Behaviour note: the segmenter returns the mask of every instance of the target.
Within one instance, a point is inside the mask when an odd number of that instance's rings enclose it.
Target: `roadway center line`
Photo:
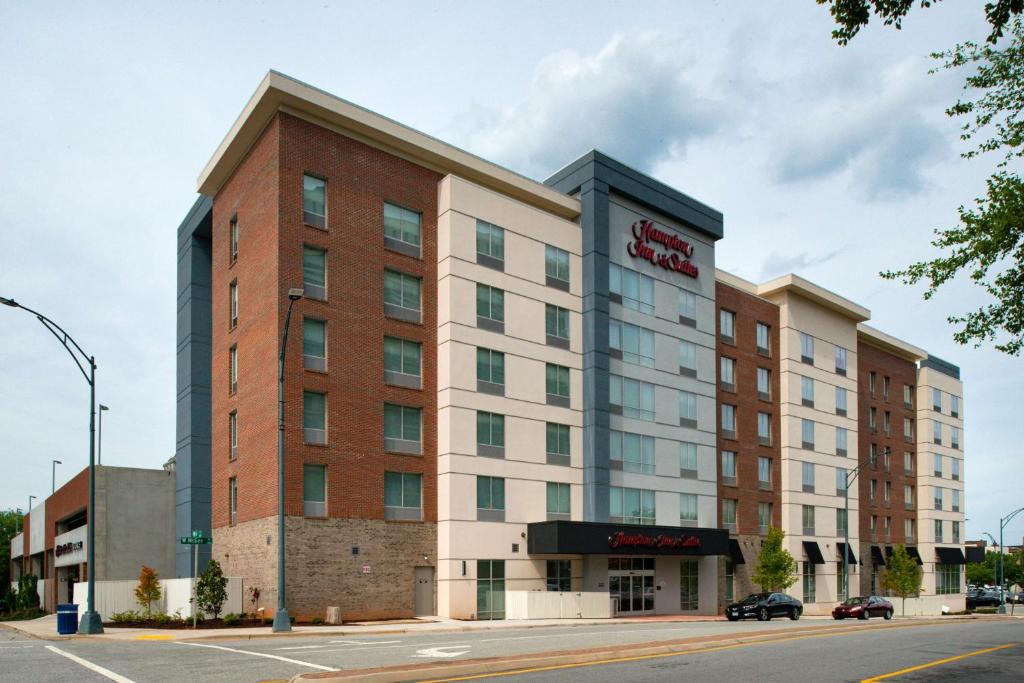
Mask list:
[[[903,669],[866,679],[863,679],[861,683],[873,683],[894,677],[899,676],[923,669],[935,667],[956,661],[1017,646],[1022,643],[1012,643],[975,651]]]
[[[132,680],[118,674],[98,665],[92,663],[82,658],[53,646],[47,644],[46,649],[67,658],[88,669],[118,683],[133,683]]]
[[[171,641],[177,645],[183,645],[209,648],[254,656],[267,658],[307,667],[318,669],[324,671],[336,671],[336,668],[324,666],[271,654],[238,649],[221,646],[206,644],[177,641]]]

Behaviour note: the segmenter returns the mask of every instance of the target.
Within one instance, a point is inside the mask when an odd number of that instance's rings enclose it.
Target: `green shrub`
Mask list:
[[[324,619],[318,616],[312,618],[311,623],[314,625],[320,625],[324,623]]]
[[[129,623],[142,621],[144,620],[144,616],[137,612],[133,611],[124,611],[126,612],[112,613],[109,618],[112,623]]]
[[[219,615],[223,605],[227,598],[226,588],[227,580],[223,575],[220,565],[216,560],[210,560],[206,568],[201,574],[196,585],[196,599],[200,610],[206,614],[211,614],[215,620]]]
[[[979,607],[975,609],[975,613],[982,614],[996,614],[999,610],[995,607]]]
[[[240,615],[232,613],[227,613],[223,618],[223,623],[227,626],[236,626],[240,624],[242,619]]]
[[[172,620],[171,616],[164,613],[155,613],[150,616],[149,620],[159,625],[165,625],[170,624]]]

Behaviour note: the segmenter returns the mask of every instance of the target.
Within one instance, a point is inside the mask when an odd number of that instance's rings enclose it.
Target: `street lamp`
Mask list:
[[[845,518],[844,535],[843,569],[844,591],[845,597],[849,599],[849,561],[850,549],[848,529],[849,529],[849,488],[858,475],[860,470],[865,466],[869,464],[874,464],[876,460],[872,459],[868,461],[860,464],[852,470],[846,471],[844,481],[844,514]],[[889,452],[888,447],[884,451]]]
[[[1012,512],[1005,517],[1000,519],[1000,531],[999,536],[1000,540],[999,547],[999,581],[1000,597],[999,614],[1005,614],[1006,612],[1004,584],[1005,580],[1004,567],[1004,559],[1005,555],[1003,545],[1003,531],[1005,527],[1015,516],[1024,511],[1024,506]]]
[[[285,494],[284,433],[284,384],[285,358],[291,314],[294,303],[303,297],[305,291],[301,288],[291,288],[287,294],[289,302],[284,325],[279,360],[279,428],[278,451],[278,536],[278,604],[272,627],[272,632],[286,632],[291,631],[290,618],[286,610],[285,579],[285,517],[284,500]]]
[[[100,404],[99,407],[99,424],[98,443],[97,464],[102,464],[102,422],[103,412],[110,410],[106,405]]]
[[[63,464],[62,461],[56,460],[52,460],[52,487],[51,496],[55,491],[55,469],[57,464]]]
[[[20,308],[35,316],[55,337],[65,348],[76,364],[90,387],[89,458],[89,494],[87,524],[88,545],[87,550],[88,575],[87,590],[87,610],[83,613],[79,628],[79,634],[98,634],[103,632],[102,620],[95,609],[95,465],[95,435],[96,403],[95,399],[96,369],[95,357],[87,355],[81,347],[57,324],[45,316],[9,298],[0,297],[0,304],[15,308]]]

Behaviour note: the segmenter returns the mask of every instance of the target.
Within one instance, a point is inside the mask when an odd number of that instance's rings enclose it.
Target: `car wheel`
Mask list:
[[[893,611],[891,610],[887,610],[884,616],[885,620],[891,620],[893,616]]]
[[[833,619],[836,620],[841,620],[844,618],[841,616],[837,615],[833,615]]]
[[[789,616],[791,620],[795,621],[799,619],[801,615],[801,608],[793,608],[790,612]]]
[[[739,617],[732,615],[727,615],[727,620],[733,622],[738,621]]]
[[[759,621],[770,621],[770,615],[767,609],[763,607],[758,610],[757,617]]]
[[[861,613],[858,618],[862,620],[868,620],[870,616],[870,615],[867,609],[863,609]]]

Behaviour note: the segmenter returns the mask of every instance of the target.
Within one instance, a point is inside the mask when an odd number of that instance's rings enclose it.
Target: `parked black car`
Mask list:
[[[727,620],[734,621],[747,618],[756,618],[761,621],[767,621],[776,616],[786,616],[793,620],[799,619],[802,613],[802,602],[784,593],[756,593],[738,602],[730,604],[726,609]]]
[[[998,590],[980,589],[974,589],[968,591],[966,599],[966,605],[967,609],[972,609],[989,606],[994,607],[1000,605],[1001,601]]]

